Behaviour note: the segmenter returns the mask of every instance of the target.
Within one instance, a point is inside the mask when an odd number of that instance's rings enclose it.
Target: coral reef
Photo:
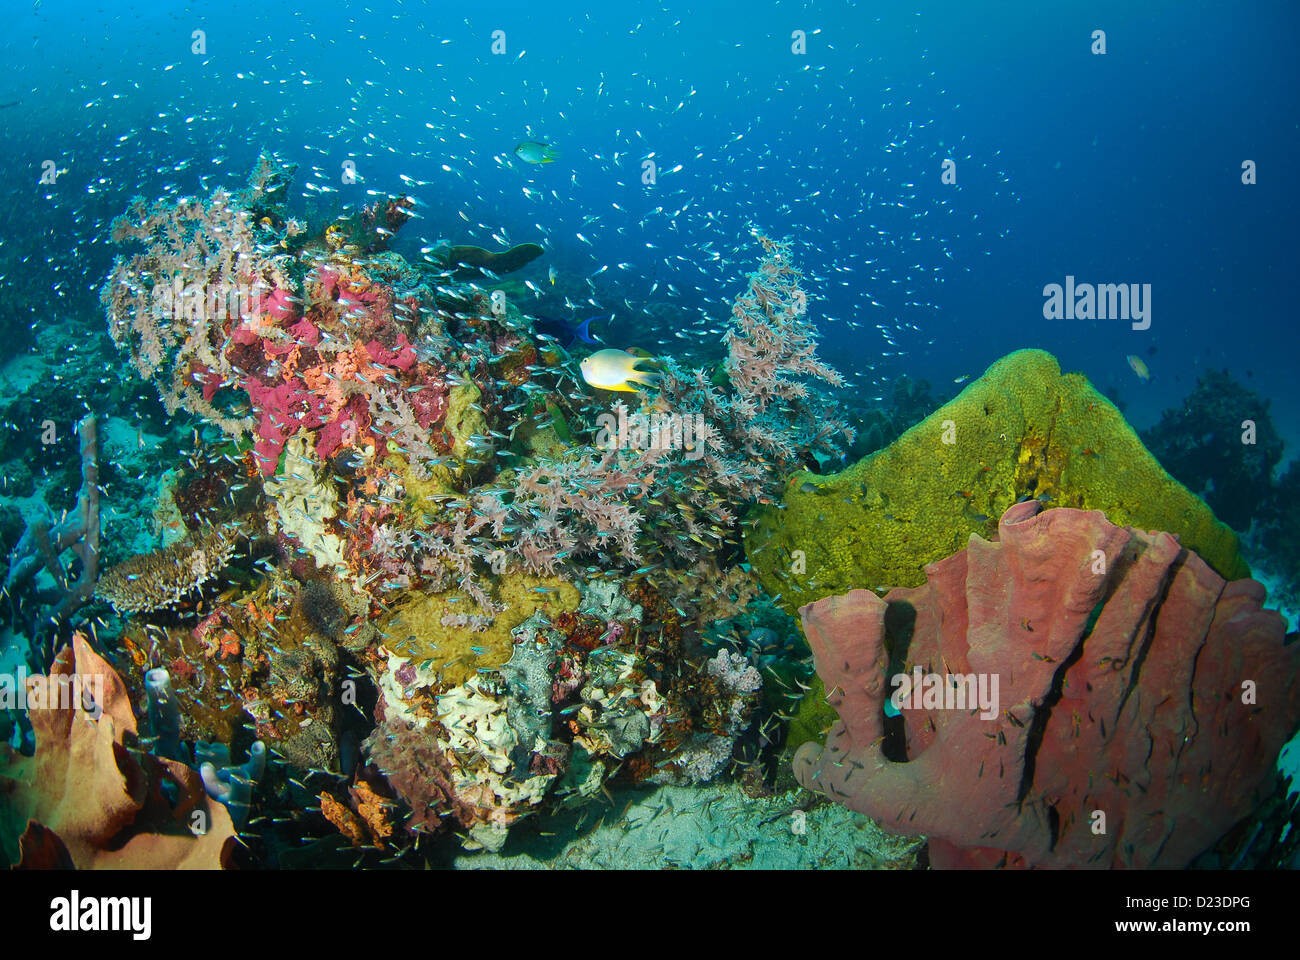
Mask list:
[[[109,694],[60,711],[4,712],[2,735],[34,756],[4,750],[0,828],[8,859],[28,865],[228,866],[233,855],[262,866],[607,865],[916,867],[924,833],[935,865],[1185,864],[1246,816],[1279,824],[1286,814],[1266,773],[1278,741],[1295,726],[1296,697],[1277,688],[1296,666],[1253,584],[1219,582],[1247,574],[1232,531],[1154,461],[1109,402],[1038,350],[1008,356],[936,413],[929,383],[900,376],[885,399],[836,396],[845,379],[821,358],[809,291],[787,244],[753,230],[758,260],[723,318],[685,299],[605,318],[599,335],[657,374],[634,385],[589,376],[586,306],[605,294],[579,273],[504,277],[552,251],[536,243],[439,243],[408,259],[392,241],[422,203],[372,190],[364,206],[288,213],[294,166],[264,153],[245,188],[132,205],[111,229],[121,252],[100,292],[109,338],[140,379],[116,384],[82,429],[79,499],[70,438],[5,464],[24,513],[0,524],[10,561],[6,582],[18,610],[68,633],[78,607],[95,627],[95,649],[124,666],[119,677],[79,634],[49,673],[104,676]],[[995,670],[1007,701],[995,715],[883,709],[885,669]],[[22,625],[0,636],[6,665],[50,663],[42,638]],[[840,589],[902,587],[883,601],[864,591],[803,609],[820,679],[792,611]],[[711,324],[707,338],[681,336],[683,354],[651,358],[638,347]],[[33,421],[29,389],[2,409]],[[1267,429],[1251,477],[1276,461]],[[1257,680],[1257,704],[1232,699],[1241,680]],[[1214,502],[1225,472],[1193,484]],[[887,444],[841,474],[821,471]],[[1166,417],[1168,436],[1186,434],[1189,420]],[[1090,832],[1092,810],[1107,814],[1106,833]],[[1002,543],[984,543],[1005,512]]]
[[[762,591],[741,561],[741,509],[775,494],[785,472],[838,453],[853,432],[834,416],[819,383],[838,385],[841,377],[819,359],[806,295],[786,245],[756,233],[762,257],[733,307],[718,378],[665,357],[659,390],[637,397],[638,408],[575,384],[577,360],[509,299],[528,290],[506,281],[487,290],[473,282],[522,266],[544,251],[531,243],[497,254],[464,244],[417,265],[388,250],[388,239],[415,211],[411,198],[388,198],[332,221],[322,233],[285,215],[282,200],[291,171],[266,155],[247,189],[174,205],[136,206],[115,226],[116,239],[137,246],[120,259],[102,295],[114,339],[173,412],[197,418],[197,448],[160,484],[153,513],[167,536],[161,549],[131,557],[101,577],[99,592],[126,619],[118,638],[136,669],[127,684],[151,714],[155,749],[196,757],[209,789],[245,823],[244,776],[222,776],[231,753],[255,740],[304,779],[277,777],[258,793],[258,806],[319,798],[313,829],[337,832],[319,848],[404,857],[436,834],[455,831],[469,848],[500,850],[518,821],[603,794],[611,782],[691,784],[715,780],[772,742],[767,680],[801,675],[776,661],[805,656],[750,625],[756,642],[720,646],[705,635],[716,619],[742,614]],[[283,818],[265,814],[247,822],[276,836]],[[312,775],[341,778],[326,790],[302,785]]]
[[[799,471],[789,478],[780,507],[757,508],[745,536],[746,553],[766,590],[781,595],[788,611],[825,596],[862,586],[878,590],[921,583],[925,566],[962,548],[971,534],[992,535],[1000,515],[1020,498],[1041,498],[1055,506],[1102,510],[1113,522],[1172,532],[1223,576],[1234,580],[1249,575],[1232,530],[1216,520],[1207,506],[1163,470],[1115,408],[1078,374],[1062,375],[1054,358],[1039,350],[1021,350],[998,361],[959,395],[885,449],[839,473],[823,477]]]
[[[877,819],[889,830],[930,836],[931,862],[937,866],[1184,867],[1274,791],[1277,753],[1300,723],[1300,692],[1291,681],[1300,665],[1300,644],[1287,641],[1282,618],[1261,608],[1265,591],[1254,580],[1227,582],[1171,535],[1117,527],[1097,511],[1042,508],[1032,501],[1012,506],[1001,518],[998,543],[973,536],[968,548],[928,567],[925,586],[896,589],[882,600],[866,589],[818,601],[800,611],[820,674],[840,719],[823,749],[808,743],[795,756],[795,772],[802,784]],[[885,720],[887,698],[900,713],[899,725]],[[996,692],[975,703],[975,680]],[[899,676],[929,679],[898,688]]]

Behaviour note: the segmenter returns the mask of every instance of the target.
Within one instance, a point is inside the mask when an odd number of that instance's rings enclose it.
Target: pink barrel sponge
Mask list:
[[[1254,580],[1225,581],[1171,535],[1116,527],[1100,512],[1060,508],[1044,512],[1032,501],[1010,507],[1000,521],[998,543],[972,536],[968,548],[927,567],[927,584],[878,597],[865,589],[817,601],[800,609],[819,675],[840,718],[824,747],[806,743],[795,755],[794,772],[801,783],[899,832],[930,837],[931,863],[938,867],[1184,867],[1256,808],[1275,786],[1276,755],[1300,723],[1300,643],[1289,642],[1281,615],[1262,609],[1265,589]],[[883,708],[896,691],[910,695],[895,697],[898,716],[887,721]],[[921,678],[948,676],[910,691],[919,669]]]

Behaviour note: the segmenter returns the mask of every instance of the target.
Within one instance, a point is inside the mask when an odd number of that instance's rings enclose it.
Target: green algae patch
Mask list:
[[[1080,374],[1062,374],[1056,359],[1044,351],[1026,349],[1001,358],[961,394],[886,447],[837,474],[822,476],[800,471],[789,478],[781,504],[758,508],[751,514],[745,537],[746,554],[764,587],[791,613],[816,599],[861,587],[882,591],[898,586],[913,587],[925,581],[924,567],[965,547],[972,533],[993,539],[1001,513],[1024,496],[1042,498],[1046,506],[1102,510],[1114,524],[1171,532],[1228,580],[1250,576],[1233,531],[1215,518],[1210,508],[1161,468],[1117,409]]]

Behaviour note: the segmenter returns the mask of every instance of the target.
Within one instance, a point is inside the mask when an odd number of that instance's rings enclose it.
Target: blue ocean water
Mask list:
[[[977,372],[1013,347],[1042,346],[1122,399],[1138,427],[1186,396],[1202,369],[1224,367],[1267,398],[1293,453],[1300,405],[1292,380],[1289,274],[1297,256],[1297,201],[1286,166],[1297,145],[1295,72],[1283,39],[1294,34],[1297,12],[1289,2],[1253,3],[1247,11],[1212,2],[1044,4],[654,3],[611,5],[496,3],[485,9],[434,3],[99,4],[47,1],[9,6],[1,116],[8,195],[2,216],[5,284],[32,297],[30,323],[41,321],[39,302],[87,316],[110,259],[104,225],[130,200],[239,182],[263,146],[305,164],[327,204],[356,204],[415,179],[429,208],[397,248],[406,252],[444,236],[465,242],[545,240],[557,269],[596,277],[598,309],[614,313],[622,340],[636,341],[653,284],[690,309],[718,308],[732,294],[748,222],[801,242],[800,264],[819,281],[825,337],[866,394],[904,372],[942,383]],[[1079,282],[1152,284],[1152,324],[1145,332],[1118,321],[1046,321],[1042,314],[1044,284]],[[510,161],[514,143],[531,137],[556,144],[562,161],[537,168]],[[1131,353],[1146,360],[1151,382],[1137,380],[1124,360]],[[38,183],[45,159],[62,171],[53,190]],[[653,187],[640,183],[647,156],[661,174]],[[1241,164],[1255,161],[1259,182],[1243,186]],[[943,160],[956,161],[956,184],[941,183]],[[1106,54],[1092,54],[1092,31],[1106,31]],[[342,163],[354,161],[361,178],[342,183]],[[792,53],[794,31],[806,32],[806,53]],[[504,31],[504,54],[491,52],[495,30]],[[207,53],[190,52],[201,29]]]

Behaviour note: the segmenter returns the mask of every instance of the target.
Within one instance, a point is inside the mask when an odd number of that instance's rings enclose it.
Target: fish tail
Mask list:
[[[590,317],[578,324],[574,331],[576,339],[588,344],[593,344],[599,342],[590,331],[590,325],[595,319],[604,319],[600,317]]]

